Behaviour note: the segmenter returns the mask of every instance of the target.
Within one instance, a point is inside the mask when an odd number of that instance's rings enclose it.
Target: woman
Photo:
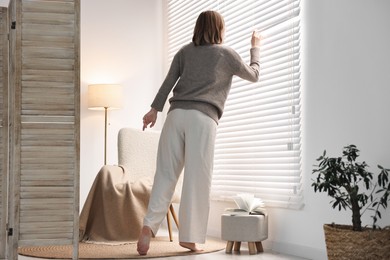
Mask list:
[[[143,117],[143,131],[149,124],[152,128],[156,121],[158,112],[162,110],[168,96],[173,87],[173,97],[169,100],[170,108],[162,130],[158,149],[157,168],[147,213],[144,219],[144,224],[138,240],[137,249],[140,255],[146,255],[149,248],[151,236],[155,235],[166,214],[172,198],[178,178],[184,166],[184,174],[179,216],[179,241],[180,245],[193,251],[199,251],[196,243],[205,243],[209,210],[209,200],[213,162],[214,146],[217,124],[222,115],[225,102],[229,92],[234,75],[253,82],[258,81],[259,73],[259,53],[260,37],[257,33],[253,32],[251,40],[251,58],[250,65],[245,64],[239,55],[229,47],[222,45],[224,36],[224,21],[221,15],[214,11],[205,11],[200,14],[196,22],[192,42],[182,47],[174,57],[168,73],[151,106],[151,110]]]

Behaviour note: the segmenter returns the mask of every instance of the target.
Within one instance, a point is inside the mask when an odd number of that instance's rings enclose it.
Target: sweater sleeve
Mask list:
[[[173,59],[169,70],[166,77],[161,86],[151,105],[151,107],[155,108],[156,110],[161,112],[162,111],[168,96],[170,92],[175,85],[179,78],[181,74],[180,57],[180,52],[176,53]]]
[[[253,82],[257,82],[259,80],[260,62],[260,49],[259,47],[255,47],[250,49],[250,53],[251,57],[250,61],[250,65],[245,64],[240,58],[241,62],[241,63],[236,74],[238,76],[243,79]]]

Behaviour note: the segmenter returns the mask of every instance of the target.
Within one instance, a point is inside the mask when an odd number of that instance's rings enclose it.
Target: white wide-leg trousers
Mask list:
[[[182,190],[179,212],[179,242],[205,243],[208,218],[209,213],[211,177],[213,168],[214,147],[217,123],[214,120],[201,112],[194,110],[175,109],[168,114],[161,133],[159,144],[155,177],[147,213],[144,219],[144,225],[149,226],[154,234],[156,234],[167,213],[179,177],[184,167],[183,185]]]

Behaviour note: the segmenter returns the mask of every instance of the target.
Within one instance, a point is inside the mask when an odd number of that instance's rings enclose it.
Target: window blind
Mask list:
[[[225,44],[236,50],[245,61],[249,63],[250,36],[253,30],[258,30],[264,38],[261,42],[260,53],[260,81],[253,84],[234,76],[232,87],[221,119],[218,126],[215,150],[214,169],[212,184],[212,198],[226,200],[240,193],[251,193],[263,200],[267,206],[290,208],[301,208],[303,204],[301,178],[301,115],[300,92],[300,0],[232,0],[208,1],[173,0],[167,1],[168,63],[181,46],[191,41],[195,22],[200,12],[211,9],[220,12],[224,18],[226,27],[226,35]]]

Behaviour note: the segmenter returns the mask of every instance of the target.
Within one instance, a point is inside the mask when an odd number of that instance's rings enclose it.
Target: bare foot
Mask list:
[[[204,250],[202,249],[197,248],[196,244],[195,243],[185,242],[179,242],[179,244],[180,246],[190,250],[193,252],[200,252]]]
[[[150,228],[151,227],[145,226],[144,225],[139,236],[138,242],[137,245],[137,250],[140,256],[141,255],[146,255],[148,250],[149,250],[150,240],[152,236],[152,232]]]

